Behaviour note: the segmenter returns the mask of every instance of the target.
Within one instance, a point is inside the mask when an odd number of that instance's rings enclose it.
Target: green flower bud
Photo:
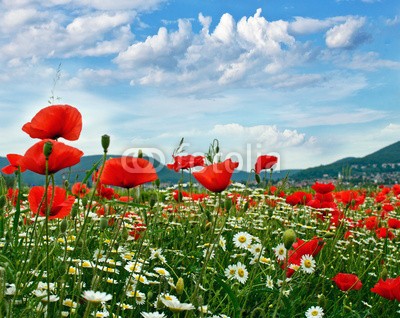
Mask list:
[[[381,272],[381,276],[382,280],[386,280],[388,276],[388,271],[386,267],[384,267]]]
[[[259,174],[256,173],[255,175],[255,179],[258,185],[259,183],[260,185],[261,179],[260,177]]]
[[[46,158],[47,159],[48,159],[52,152],[53,148],[53,143],[51,141],[47,141],[44,145],[43,148],[43,152]]]
[[[183,293],[184,289],[184,281],[182,277],[179,277],[177,282],[176,285],[176,291],[178,295],[181,295]]]
[[[143,153],[141,149],[139,149],[138,152],[138,158],[143,158]]]
[[[108,150],[110,143],[110,136],[106,134],[101,137],[101,142],[103,149],[103,150],[106,154],[108,151]]]
[[[283,242],[286,249],[290,249],[290,248],[295,241],[296,239],[296,234],[294,230],[292,229],[287,229],[283,234]]]
[[[158,179],[156,179],[155,182],[156,187],[159,188],[160,186],[160,180]]]
[[[65,218],[61,221],[60,228],[61,233],[65,233],[68,227],[68,222],[66,218]]]
[[[104,231],[108,226],[108,219],[105,217],[104,217],[100,219],[100,230]]]

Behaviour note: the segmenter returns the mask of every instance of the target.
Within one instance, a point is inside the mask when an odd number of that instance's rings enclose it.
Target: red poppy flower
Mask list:
[[[7,156],[6,156],[10,164],[9,166],[3,167],[1,171],[6,174],[12,174],[20,168],[20,171],[23,172],[27,169],[20,167],[20,161],[23,156],[22,156],[18,154],[7,154]]]
[[[198,166],[204,166],[204,157],[202,156],[197,156],[187,155],[185,156],[175,156],[174,159],[174,163],[172,164],[167,164],[168,168],[177,172],[182,169],[189,169]]]
[[[310,255],[314,257],[318,254],[324,245],[324,242],[322,238],[319,238],[315,237],[309,241],[305,241],[298,238],[297,237],[297,241],[291,246],[295,249],[293,250],[289,250],[288,253],[288,262],[289,264],[293,264],[300,265],[300,262],[303,255]]]
[[[129,232],[129,234],[134,240],[138,240],[141,236],[142,232],[146,231],[147,228],[145,224],[141,223],[137,223],[132,226],[134,226],[132,231]]]
[[[334,183],[323,183],[315,182],[313,186],[311,188],[315,191],[320,194],[326,194],[333,191],[335,188],[336,187],[332,184]]]
[[[400,277],[396,277],[398,278],[388,278],[385,280],[379,279],[379,280],[371,290],[371,292],[375,293],[389,300],[395,300],[400,301]]]
[[[312,194],[301,191],[297,191],[292,194],[287,196],[286,199],[286,203],[287,203],[293,206],[300,204],[301,205],[305,205],[310,201],[312,200]]]
[[[357,275],[345,273],[338,273],[332,280],[334,281],[339,289],[343,291],[354,290],[360,290],[362,287],[362,283],[359,279]]]
[[[394,218],[390,218],[389,220],[388,218],[388,226],[389,228],[398,229],[400,228],[400,220]]]
[[[210,191],[218,193],[223,191],[229,186],[231,177],[235,168],[237,168],[239,164],[238,162],[234,162],[230,159],[228,159],[223,162],[217,163],[207,166],[198,172],[194,172],[193,175],[198,182]]]
[[[391,241],[395,236],[391,231],[386,228],[379,228],[375,230],[375,231],[377,238],[389,238]]]
[[[31,122],[26,123],[22,128],[23,131],[29,134],[31,138],[50,139],[56,139],[60,137],[71,141],[76,140],[79,138],[82,128],[82,117],[80,112],[75,107],[68,105],[52,105],[42,109],[32,118]]]
[[[262,155],[258,157],[255,166],[255,170],[256,174],[259,174],[262,170],[266,169],[270,169],[278,162],[278,158],[276,156]]]
[[[154,168],[152,164],[148,161],[142,158],[137,158],[125,156],[125,157],[114,158],[106,161],[103,172],[100,179],[102,184],[118,186],[124,188],[132,188],[137,186],[148,182],[155,181],[158,177]]]
[[[34,172],[42,175],[46,174],[46,159],[43,150],[44,144],[47,142],[51,142],[53,145],[52,151],[49,157],[48,164],[48,173],[51,174],[68,167],[70,167],[80,162],[83,152],[78,149],[57,141],[49,139],[46,139],[38,142],[26,151],[25,155],[20,160],[21,167]]]
[[[8,188],[6,196],[9,202],[14,206],[16,206],[18,200],[19,190],[19,189]]]
[[[86,184],[82,184],[81,182],[77,182],[72,186],[71,191],[71,193],[77,197],[82,198],[86,196],[90,191]]]
[[[185,196],[186,198],[190,197],[190,194],[188,192],[181,190],[182,191],[176,190],[174,190],[173,193],[173,197],[175,201],[182,201],[182,200]]]
[[[378,228],[379,222],[378,218],[375,216],[370,216],[372,217],[368,217],[365,221],[365,227],[369,230],[373,230],[377,228]]]
[[[48,187],[47,194],[47,200],[42,202],[45,192],[45,188],[41,186],[33,186],[28,195],[28,200],[30,207],[31,211],[35,214],[39,213],[39,216],[46,216],[47,211],[50,204],[51,204],[48,218],[51,219],[57,218],[61,219],[65,217],[70,213],[75,200],[75,196],[66,196],[66,190],[62,188],[56,186],[54,189],[54,196],[52,199],[53,191],[52,186]]]

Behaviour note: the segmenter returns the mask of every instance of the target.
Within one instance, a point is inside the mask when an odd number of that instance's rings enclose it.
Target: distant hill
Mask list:
[[[68,169],[64,169],[54,175],[56,184],[61,184],[68,179],[71,184],[77,181],[81,181],[85,176],[87,171],[91,170],[94,164],[101,162],[102,155],[92,155],[90,156],[83,156],[78,164]],[[178,183],[182,176],[181,174],[169,169],[158,161],[150,158],[146,159],[150,159],[155,167],[161,183],[165,183],[174,184]],[[22,176],[24,184],[31,186],[34,185],[42,185],[45,177],[29,171],[25,171]],[[236,182],[245,182],[254,180],[254,174],[249,174],[248,172],[236,170],[232,176],[232,180]],[[284,178],[288,173],[290,177],[299,171],[297,170],[283,170],[278,172],[273,172],[272,178],[275,180]],[[3,157],[0,157],[0,168],[1,168],[9,164],[7,159]],[[184,171],[183,178],[183,182],[189,182],[189,174]],[[108,158],[119,157],[116,155],[107,155]]]
[[[300,171],[292,176],[293,179],[298,180],[302,180],[306,179],[311,180],[319,179],[324,177],[328,177],[332,178],[337,177],[339,173],[347,173],[355,175],[364,174],[362,175],[370,174],[387,173],[400,171],[400,141],[399,141],[361,158],[351,157],[344,158],[330,164],[306,169]]]

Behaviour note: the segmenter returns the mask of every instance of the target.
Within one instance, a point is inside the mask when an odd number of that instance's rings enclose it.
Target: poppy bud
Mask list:
[[[141,149],[139,149],[138,152],[138,158],[143,158],[143,153]]]
[[[259,183],[260,185],[261,180],[259,174],[256,173],[255,175],[255,179],[258,185]]]
[[[6,204],[6,198],[3,194],[1,197],[0,195],[0,210],[4,208]]]
[[[381,276],[382,280],[386,280],[388,276],[388,271],[386,267],[384,267],[381,272]]]
[[[287,229],[283,234],[283,242],[286,249],[290,249],[290,248],[295,241],[296,239],[296,234],[294,230],[292,229]]]
[[[64,182],[64,186],[67,190],[69,186],[69,181],[67,180],[65,180]]]
[[[78,212],[78,207],[75,205],[74,205],[71,211],[71,215],[72,219],[76,219],[74,218],[77,216]]]
[[[104,231],[108,226],[108,219],[105,217],[104,217],[100,219],[100,230]]]
[[[324,306],[325,308],[327,304],[327,300],[326,298],[323,294],[319,294],[321,295],[318,295],[318,305],[324,308]]]
[[[159,188],[160,184],[160,180],[158,179],[156,179],[155,182],[156,187]]]
[[[53,143],[50,141],[48,141],[44,143],[43,148],[43,152],[45,156],[45,157],[47,160],[52,152],[53,147]]]
[[[106,134],[101,137],[101,142],[104,152],[107,153],[110,143],[110,136]]]
[[[65,233],[68,227],[68,222],[66,218],[65,218],[61,221],[60,228],[61,233]]]
[[[184,289],[184,281],[182,277],[179,277],[177,282],[176,285],[176,291],[178,295],[181,295],[183,293]]]

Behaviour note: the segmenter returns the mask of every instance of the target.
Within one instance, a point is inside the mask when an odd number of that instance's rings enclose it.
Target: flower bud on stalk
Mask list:
[[[287,229],[283,234],[283,242],[286,249],[290,249],[290,248],[295,241],[296,239],[296,234],[294,230],[292,229]]]
[[[52,152],[53,148],[53,143],[51,141],[47,141],[43,146],[43,152],[45,156],[46,159],[48,159]]]
[[[103,150],[106,154],[108,151],[108,150],[110,143],[110,136],[105,134],[106,135],[103,135],[101,139],[101,143],[103,148]]]
[[[179,277],[177,282],[176,285],[176,291],[178,295],[181,295],[183,293],[184,289],[184,281],[182,277]]]

